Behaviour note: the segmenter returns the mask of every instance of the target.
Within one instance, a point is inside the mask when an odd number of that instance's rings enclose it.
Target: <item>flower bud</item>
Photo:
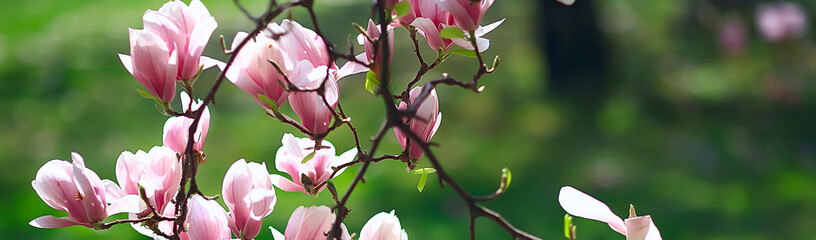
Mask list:
[[[188,225],[187,234],[190,240],[219,240],[230,239],[230,230],[228,226],[227,214],[221,206],[216,202],[212,200],[207,200],[199,195],[193,195],[189,202],[190,206],[187,221]]]
[[[224,178],[222,189],[222,194],[224,201],[228,208],[230,213],[230,217],[229,226],[234,234],[242,239],[254,239],[259,233],[263,218],[270,214],[273,210],[277,200],[270,176],[264,163],[260,164],[253,162],[248,163],[243,159],[238,159],[228,170]]]
[[[428,142],[434,135],[438,129],[441,122],[442,116],[438,109],[438,98],[435,89],[432,89],[429,95],[420,104],[416,109],[415,117],[409,118],[404,118],[408,121],[404,122],[409,125],[410,130],[425,142]],[[408,150],[409,158],[415,160],[419,160],[424,153],[415,141],[411,140],[409,149]],[[395,127],[394,132],[404,151],[406,151],[406,144],[410,137]],[[411,104],[415,104],[424,87],[415,87],[409,92]],[[404,102],[399,104],[398,110],[407,110],[408,104]]]
[[[335,217],[330,208],[323,206],[317,206],[307,207],[299,206],[292,214],[287,224],[284,235],[270,226],[275,240],[321,240],[327,238],[326,234],[331,230]],[[345,225],[341,223],[340,229],[344,232],[340,236],[340,240],[350,240],[351,238]]]
[[[466,32],[474,31],[478,28],[487,9],[493,4],[494,0],[482,0],[478,1],[466,0],[435,0],[439,7],[449,12],[455,20],[456,25]]]
[[[393,210],[389,213],[381,212],[372,217],[363,227],[360,234],[359,240],[408,240],[407,233],[401,227],[399,220],[395,215]]]
[[[131,56],[119,54],[120,59],[128,71],[147,89],[149,93],[156,97],[165,103],[169,103],[173,100],[175,93],[175,85],[178,74],[177,57],[177,52],[168,48],[166,44],[161,37],[151,32],[144,30],[129,29]]]

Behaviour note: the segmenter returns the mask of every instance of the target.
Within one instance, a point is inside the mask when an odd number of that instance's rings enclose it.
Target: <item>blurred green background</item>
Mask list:
[[[552,0],[501,0],[488,11],[485,23],[507,18],[503,25],[487,36],[492,40],[487,59],[499,54],[502,60],[499,70],[483,79],[487,91],[477,94],[448,86],[438,89],[444,120],[434,140],[442,146],[435,150],[450,173],[474,195],[494,192],[502,166],[511,168],[514,178],[508,193],[488,204],[520,228],[547,239],[563,239],[563,211],[556,200],[560,186],[572,185],[606,202],[619,216],[626,216],[629,204],[635,204],[639,214],[650,214],[666,239],[816,239],[816,93],[814,82],[816,51],[812,32],[774,44],[763,40],[756,29],[755,7],[760,1],[722,0],[579,0],[570,8]],[[126,225],[99,232],[76,226],[62,229],[35,229],[26,223],[42,215],[66,216],[42,203],[29,184],[39,167],[50,159],[69,159],[72,150],[84,155],[87,165],[103,178],[114,179],[114,165],[119,153],[161,145],[161,129],[166,118],[156,111],[151,100],[141,98],[134,89],[142,87],[124,69],[115,54],[129,52],[127,28],[141,28],[141,17],[146,9],[158,9],[165,1],[69,1],[44,0],[40,1],[6,1],[0,4],[0,169],[0,236],[6,239],[145,239]],[[356,233],[373,214],[394,209],[411,239],[467,239],[467,213],[456,194],[440,187],[432,175],[424,192],[416,192],[417,175],[406,174],[403,164],[385,161],[372,166],[365,182],[350,198],[352,212],[345,224]],[[217,94],[217,105],[211,107],[213,118],[205,148],[208,158],[198,177],[206,194],[220,194],[221,181],[229,165],[239,158],[264,162],[274,174],[274,156],[283,133],[297,131],[265,116],[253,98],[227,82]],[[366,148],[383,119],[382,103],[363,89],[363,74],[341,80],[341,103],[357,127]],[[344,47],[356,33],[349,22],[364,24],[369,14],[366,0],[317,0],[320,23],[332,42]],[[217,38],[222,34],[230,43],[236,31],[247,31],[253,26],[230,1],[204,1],[219,24],[204,55],[224,60]],[[282,230],[295,207],[332,204],[326,191],[317,198],[278,190],[279,203],[264,224]],[[396,30],[395,85],[403,85],[414,76],[416,65],[405,30]],[[427,81],[445,72],[465,80],[475,71],[475,59],[455,56],[425,77]],[[576,219],[579,239],[624,239],[603,223]],[[719,33],[729,20],[742,29],[745,44],[735,52],[723,48]],[[489,220],[477,220],[478,239],[505,239],[509,236]],[[344,127],[327,138],[342,152],[354,143]],[[206,69],[197,85],[199,98],[219,72]],[[399,144],[389,132],[381,153],[399,153]],[[334,182],[344,192],[358,166],[353,167]],[[265,6],[265,1],[252,0],[244,3],[258,14]],[[808,14],[816,11],[816,1],[798,1]],[[310,27],[304,12],[298,9],[291,12],[295,19]],[[263,230],[257,239],[272,239],[268,231]]]

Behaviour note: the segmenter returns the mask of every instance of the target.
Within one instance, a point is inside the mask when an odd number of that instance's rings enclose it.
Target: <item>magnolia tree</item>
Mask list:
[[[201,1],[194,0],[188,5],[180,1],[170,1],[156,11],[147,9],[143,17],[143,29],[129,29],[130,53],[118,55],[123,65],[146,90],[139,90],[142,96],[155,100],[161,113],[170,117],[163,127],[163,144],[147,151],[123,152],[118,158],[115,168],[116,181],[100,179],[97,174],[86,166],[80,154],[72,152],[72,161],[52,160],[41,167],[32,183],[33,188],[48,206],[69,213],[66,217],[42,216],[31,221],[30,225],[40,228],[58,228],[78,225],[101,231],[120,224],[128,224],[139,233],[157,239],[252,239],[262,234],[271,235],[276,239],[407,239],[408,235],[393,210],[376,214],[360,229],[349,230],[342,222],[348,217],[368,217],[351,215],[346,205],[372,163],[388,160],[404,162],[411,172],[421,175],[418,191],[422,191],[428,174],[435,173],[440,183],[456,192],[470,212],[470,236],[475,239],[475,218],[486,217],[505,229],[513,238],[542,239],[515,227],[498,213],[480,204],[497,198],[506,191],[511,181],[511,171],[502,168],[500,187],[490,196],[473,196],[448,174],[430,148],[432,139],[442,120],[435,88],[441,84],[479,93],[485,89],[478,81],[497,69],[499,58],[487,63],[481,53],[491,46],[486,34],[498,27],[504,19],[486,25],[482,19],[494,0],[378,0],[372,7],[373,17],[366,23],[353,25],[359,32],[356,41],[366,49],[363,53],[343,52],[325,38],[314,10],[314,0],[301,0],[282,3],[272,0],[262,15],[254,16],[236,0],[238,6],[255,25],[249,32],[237,32],[229,48],[222,40],[226,62],[201,55],[218,23]],[[253,97],[270,117],[290,126],[298,134],[282,133],[281,146],[275,154],[274,167],[285,175],[270,174],[266,164],[238,159],[225,173],[220,196],[210,196],[200,191],[196,182],[198,170],[206,160],[204,146],[211,116],[208,107],[225,78]],[[386,118],[367,149],[360,143],[356,128],[341,106],[337,82],[347,76],[366,72],[365,89],[383,100]],[[628,239],[661,239],[649,216],[636,217],[633,209],[626,221],[614,215],[603,203],[571,187],[563,187],[559,197],[560,204],[569,214],[605,222]],[[292,213],[283,231],[262,224],[262,219],[271,214],[277,201],[276,189],[314,195],[328,189],[334,201],[322,206],[301,206]],[[394,49],[394,30],[408,31],[419,66],[415,77],[402,86],[392,84],[390,66]],[[426,73],[458,55],[474,58],[477,63],[473,77],[464,81],[447,75],[419,84]],[[356,145],[340,151],[324,138],[339,128],[349,128]],[[208,91],[197,96],[194,85],[201,72],[216,65],[221,73]],[[274,20],[292,8],[305,8],[315,29],[309,29],[292,19]],[[377,154],[386,132],[394,131],[403,152],[392,154]],[[360,164],[360,169],[343,193],[331,181],[350,166]],[[437,53],[431,62],[420,51],[425,43]],[[566,238],[575,239],[575,226],[566,220]],[[178,93],[182,108],[178,111],[169,107]],[[288,104],[298,117],[288,116],[279,110]],[[108,220],[111,215],[128,212],[127,218]]]

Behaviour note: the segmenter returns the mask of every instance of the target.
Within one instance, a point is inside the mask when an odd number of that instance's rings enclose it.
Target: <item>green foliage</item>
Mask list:
[[[417,185],[417,190],[420,192],[422,192],[426,184],[428,176],[428,172],[427,172],[424,167],[422,170],[421,168],[421,175],[419,181]]]
[[[376,94],[378,88],[380,84],[380,83],[377,76],[373,71],[369,70],[366,74],[365,89],[369,92],[373,94]]]
[[[447,52],[450,54],[453,53],[463,56],[471,58],[475,58],[477,57],[475,51],[471,50],[463,49],[453,49]]]
[[[465,38],[464,32],[459,28],[454,26],[452,27],[447,27],[443,29],[440,31],[440,35],[442,38],[451,39]]]
[[[396,13],[398,18],[401,17],[405,16],[409,14],[411,9],[411,6],[409,1],[400,1],[394,5],[394,10]]]

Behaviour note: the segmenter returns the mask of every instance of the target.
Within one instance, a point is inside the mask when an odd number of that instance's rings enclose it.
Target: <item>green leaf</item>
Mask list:
[[[278,110],[276,102],[273,100],[272,100],[266,96],[261,94],[258,94],[257,97],[260,101],[269,106],[274,112],[278,112]]]
[[[572,239],[571,236],[571,231],[570,231],[572,224],[572,218],[569,214],[565,214],[564,219],[564,233],[566,238],[568,239]]]
[[[449,39],[453,39],[464,38],[464,31],[457,27],[447,27],[440,31],[440,34],[442,38]]]
[[[427,174],[434,173],[437,171],[433,168],[421,168],[419,169],[409,170],[410,173],[418,175],[420,174],[424,174],[429,173]]]
[[[378,87],[379,87],[380,83],[377,77],[376,73],[372,72],[374,71],[369,70],[366,75],[365,89],[371,93],[375,95]]]
[[[148,99],[151,99],[159,103],[163,102],[162,101],[162,100],[148,92],[142,89],[138,88],[136,89],[140,96],[141,96]]]
[[[305,156],[303,160],[302,159],[302,163],[305,163],[310,160],[315,156],[316,151],[312,151],[309,155]]]
[[[408,1],[403,1],[396,3],[394,6],[394,11],[396,12],[397,16],[397,18],[405,16],[409,14],[411,7],[410,2]]]
[[[463,56],[471,58],[476,58],[476,54],[475,51],[471,50],[463,49],[452,49],[454,50],[450,50],[449,53],[455,53],[460,55]]]
[[[417,186],[418,191],[421,192],[422,192],[426,184],[427,178],[427,171],[423,171]]]

